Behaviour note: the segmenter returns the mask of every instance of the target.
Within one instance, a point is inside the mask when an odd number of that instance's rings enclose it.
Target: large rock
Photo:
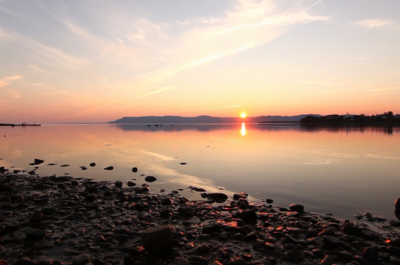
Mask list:
[[[228,198],[228,196],[226,194],[222,193],[208,193],[204,195],[207,197],[205,198],[209,198],[208,199],[216,201],[217,203],[221,203],[225,202]]]
[[[292,211],[296,211],[300,213],[304,212],[304,206],[300,204],[291,204],[289,207],[290,210]]]
[[[44,160],[40,159],[34,159],[34,164],[37,165],[44,163]]]
[[[174,230],[172,226],[170,225],[166,225],[164,226],[160,226],[156,228],[143,232],[142,232],[141,236],[141,240],[143,245],[146,250],[155,252],[162,251],[171,247],[174,239]]]
[[[378,260],[378,256],[379,254],[377,250],[371,247],[367,247],[363,249],[362,257],[368,261],[373,262],[379,261]]]
[[[253,210],[246,210],[242,211],[242,212],[240,216],[240,220],[241,219],[246,223],[248,223],[253,224],[257,222],[257,215],[255,211]]]
[[[398,198],[395,202],[395,208],[394,206],[395,212],[395,214],[398,219],[400,219],[400,198]]]
[[[157,178],[153,176],[147,176],[146,178],[145,176],[145,181],[149,182],[153,182],[157,180]]]

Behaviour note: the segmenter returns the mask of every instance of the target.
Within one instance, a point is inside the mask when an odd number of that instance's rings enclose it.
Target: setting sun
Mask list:
[[[247,114],[243,112],[243,113],[240,114],[241,119],[242,118],[244,118],[248,115]]]

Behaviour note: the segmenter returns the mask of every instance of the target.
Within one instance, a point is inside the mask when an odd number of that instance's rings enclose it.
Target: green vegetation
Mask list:
[[[392,111],[389,111],[382,114],[380,114],[369,116],[363,114],[359,115],[351,115],[347,114],[343,115],[334,114],[336,115],[319,116],[315,116],[311,115],[304,117],[301,121],[302,124],[400,124],[400,115],[398,114],[394,115]]]

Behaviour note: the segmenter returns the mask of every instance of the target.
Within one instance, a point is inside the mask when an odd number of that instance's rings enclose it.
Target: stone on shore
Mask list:
[[[290,211],[296,211],[300,213],[304,212],[304,206],[300,204],[291,204],[289,207]]]
[[[204,195],[207,197],[205,198],[209,198],[208,199],[216,201],[217,203],[221,203],[225,202],[228,198],[228,196],[226,194],[222,193],[209,193]]]
[[[115,168],[113,166],[109,166],[109,167],[104,168],[104,170],[113,170]]]
[[[40,159],[34,159],[34,164],[37,165],[44,163],[44,160]]]
[[[133,167],[132,170],[132,172],[136,173],[137,171],[138,173],[138,168],[137,167]]]
[[[400,219],[400,198],[398,198],[395,202],[395,208],[394,206],[395,212],[395,214],[398,219]]]
[[[145,176],[145,181],[149,182],[153,182],[157,180],[157,178],[153,176],[147,176],[146,178]]]
[[[96,165],[97,164],[93,162],[89,164],[91,168],[92,167],[95,167]]]
[[[156,252],[165,250],[171,248],[174,238],[174,228],[170,225],[164,225],[141,233],[141,239],[143,247],[147,250]]]

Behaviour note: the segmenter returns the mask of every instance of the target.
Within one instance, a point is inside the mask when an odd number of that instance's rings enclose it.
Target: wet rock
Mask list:
[[[121,188],[123,184],[122,181],[116,181],[115,184],[115,186]]]
[[[42,241],[37,244],[36,247],[39,250],[43,250],[50,249],[54,248],[54,244],[50,241],[47,240],[43,241]]]
[[[400,252],[400,247],[393,246],[389,246],[388,248],[387,246],[387,252],[394,254],[399,254]]]
[[[144,180],[148,182],[153,182],[157,180],[157,178],[153,176],[147,176],[147,178],[146,176]]]
[[[396,227],[400,227],[400,220],[391,220],[390,223],[390,225]]]
[[[208,265],[208,260],[206,258],[199,256],[191,256],[188,260],[191,265]]]
[[[128,181],[127,184],[129,187],[137,186],[135,185],[137,184],[131,181]]]
[[[374,248],[370,247],[365,247],[362,254],[362,257],[368,261],[372,262],[376,262],[378,259],[378,255],[379,255],[378,251]]]
[[[91,168],[92,167],[95,167],[96,165],[97,164],[93,162],[89,164]]]
[[[174,239],[173,234],[174,236],[174,230],[172,226],[170,225],[166,225],[164,226],[160,226],[156,228],[146,231],[142,232],[141,236],[141,240],[143,245],[146,250],[151,251],[162,251],[171,247]]]
[[[38,223],[42,221],[41,220],[43,219],[43,213],[41,212],[35,212],[30,218],[30,222],[34,223]]]
[[[92,193],[93,194],[87,194],[85,198],[88,202],[94,202],[97,198],[96,194]]]
[[[218,202],[216,203],[221,203],[225,202],[228,198],[228,196],[226,194],[222,193],[207,193],[205,194],[206,198],[207,198],[211,200]]]
[[[341,240],[333,236],[324,236],[323,238],[325,245],[327,245],[329,247],[334,248],[338,247],[342,244]]]
[[[365,236],[363,232],[360,228],[349,224],[346,224],[342,226],[342,232],[348,235],[353,236],[364,238]]]
[[[170,198],[164,198],[166,199],[162,199],[161,202],[162,205],[171,205],[172,203],[172,199]]]
[[[394,211],[395,209],[395,214],[398,219],[400,219],[400,198],[398,198],[395,202]]]
[[[88,167],[84,166],[79,167],[83,170],[87,170],[87,168]]]
[[[189,262],[185,259],[177,257],[177,259],[176,257],[172,263],[172,265],[189,265]]]
[[[237,201],[237,206],[241,209],[247,209],[249,206],[249,202],[247,200],[243,199],[239,199],[238,203]]]
[[[34,164],[37,165],[44,163],[44,160],[40,159],[34,159]]]
[[[304,212],[304,206],[300,204],[291,204],[289,207],[290,211],[295,211],[300,213]]]
[[[234,258],[233,265],[246,265],[247,263],[247,262],[240,258],[236,258],[235,260]]]
[[[77,257],[72,261],[72,265],[85,265],[89,263],[90,261],[90,257],[86,254],[82,254],[84,255],[81,255]]]
[[[194,208],[186,207],[180,207],[179,209],[178,207],[178,212],[184,216],[187,217],[191,217],[195,215],[195,210]]]
[[[248,194],[244,192],[239,192],[241,193],[235,193],[233,196],[233,198],[234,200],[245,199],[247,198]]]
[[[329,227],[325,229],[318,234],[318,236],[323,236],[327,235],[334,236],[337,231],[335,227]]]
[[[188,163],[184,162],[179,163],[182,165],[186,165]]]
[[[38,263],[34,261],[33,261],[28,257],[23,257],[19,259],[14,265],[35,265]]]
[[[113,166],[109,166],[105,168],[103,169],[105,170],[112,170],[115,168]]]
[[[42,240],[46,235],[47,234],[45,230],[33,230],[26,232],[26,234],[25,234],[27,238],[27,239],[34,240]]]
[[[139,172],[138,171],[137,167],[133,167],[132,170],[132,172],[137,173],[135,172]]]
[[[246,223],[253,224],[257,222],[257,215],[255,211],[251,209],[252,210],[245,210],[241,213],[240,218],[241,219]]]
[[[270,198],[268,198],[264,201],[266,201],[266,203],[271,204],[275,201],[274,200]]]
[[[326,255],[322,261],[319,263],[322,265],[332,265],[334,262],[334,256],[330,255]]]

